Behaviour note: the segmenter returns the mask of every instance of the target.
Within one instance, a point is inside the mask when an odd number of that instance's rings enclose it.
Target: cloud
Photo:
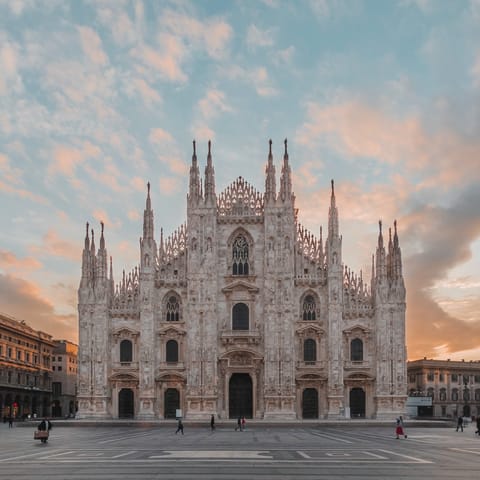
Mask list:
[[[146,187],[146,183],[144,178],[136,176],[131,179],[130,184],[135,190],[142,192],[144,192]]]
[[[0,250],[0,268],[5,272],[17,272],[20,270],[25,272],[26,271],[36,270],[42,267],[42,263],[33,257],[29,257],[19,258],[12,252],[5,250]]]
[[[74,177],[77,166],[83,162],[84,158],[83,153],[76,148],[59,145],[54,148],[53,155],[53,159],[48,168],[48,175],[57,175],[59,174],[68,177]]]
[[[222,76],[226,76],[228,79],[241,81],[253,87],[259,96],[273,96],[278,95],[279,91],[273,86],[268,75],[268,73],[265,67],[259,67],[251,69],[246,69],[238,65],[233,65],[227,68],[219,68],[219,74]]]
[[[273,58],[274,63],[279,66],[285,65],[288,66],[292,64],[293,57],[295,53],[296,50],[293,44],[285,49],[277,51],[276,55]]]
[[[50,228],[42,238],[42,243],[39,245],[33,245],[29,247],[30,252],[35,255],[44,258],[51,256],[63,258],[78,263],[80,260],[81,255],[79,252],[79,247],[77,243],[74,243],[60,237],[56,231]]]
[[[100,23],[109,29],[116,44],[123,46],[133,44],[138,37],[136,26],[128,14],[124,9],[124,5],[119,2],[115,2],[111,3],[99,3],[95,5],[97,8],[97,15]]]
[[[166,195],[171,195],[179,191],[180,187],[180,182],[178,178],[174,177],[163,177],[159,180],[159,184],[160,190],[161,192]]]
[[[475,137],[462,136],[446,126],[439,126],[437,131],[430,132],[417,114],[400,118],[396,118],[379,109],[357,101],[347,101],[336,104],[324,105],[313,103],[307,104],[307,119],[296,133],[296,141],[312,150],[325,144],[341,155],[350,158],[370,159],[389,165],[404,166],[411,172],[423,172],[428,174],[422,185],[425,188],[440,185],[444,188],[460,184],[464,179],[478,178],[480,174],[477,163],[480,156],[480,141]]]
[[[23,85],[21,77],[18,70],[20,51],[19,47],[17,44],[10,42],[6,36],[0,32],[0,96],[10,94],[14,92],[19,94],[23,89]]]
[[[273,33],[273,29],[261,30],[254,24],[252,24],[248,27],[246,41],[248,47],[252,48],[261,47],[268,47],[274,45]]]
[[[171,134],[165,130],[161,128],[155,128],[150,130],[149,139],[152,144],[158,144],[160,145],[164,143],[169,143],[173,142],[173,138]]]
[[[407,281],[407,339],[410,357],[434,356],[434,347],[444,344],[447,351],[452,352],[457,350],[474,349],[479,347],[478,331],[480,327],[480,320],[464,319],[448,314],[432,297],[432,287],[447,277],[449,270],[469,260],[472,255],[471,244],[480,237],[480,218],[477,213],[480,202],[480,192],[475,184],[462,192],[450,207],[434,207],[426,205],[412,212],[410,222],[406,221],[407,229],[402,234],[401,240],[404,252],[410,248],[410,253],[404,256],[404,271]]]
[[[85,55],[90,61],[92,63],[96,65],[102,66],[108,63],[108,58],[102,47],[102,42],[99,36],[92,28],[88,27],[76,27],[80,35],[82,47]]]
[[[415,7],[424,13],[427,13],[431,11],[433,7],[432,1],[430,0],[401,0],[399,3],[400,6],[405,7],[411,7],[411,6]]]
[[[203,141],[211,140],[215,139],[215,131],[206,125],[196,124],[192,126],[192,133],[194,137],[198,140]]]
[[[473,83],[475,87],[480,87],[480,52],[478,52],[475,59],[474,63],[471,69],[471,75],[473,78]]]
[[[228,104],[226,101],[226,97],[224,92],[216,89],[211,89],[206,92],[206,94],[198,103],[198,107],[200,112],[205,119],[211,119],[217,116],[221,113],[227,112],[231,112],[232,108]]]
[[[64,338],[78,341],[77,317],[75,313],[63,315],[57,313],[54,306],[48,299],[44,298],[36,285],[28,281],[9,275],[0,274],[0,302],[3,311],[7,312],[18,320],[25,320],[32,328],[40,330],[51,335],[56,339]],[[75,291],[72,286],[70,294],[74,295]]]
[[[140,78],[134,78],[129,84],[132,91],[139,93],[144,103],[148,108],[152,104],[162,103],[162,98],[158,92],[147,83],[144,79]]]
[[[140,213],[137,209],[129,209],[127,213],[127,218],[128,216],[129,220],[136,221],[140,220],[142,217]]]

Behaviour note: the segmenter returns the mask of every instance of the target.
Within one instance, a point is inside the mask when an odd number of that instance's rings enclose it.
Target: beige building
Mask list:
[[[77,377],[78,371],[77,364],[78,350],[78,346],[75,344],[66,340],[54,340],[55,346],[53,350],[52,359],[52,416],[57,417],[67,416],[72,417],[76,414],[76,410]]]
[[[52,383],[51,356],[54,345],[51,336],[43,332],[35,330],[22,321],[18,321],[5,314],[0,314],[0,410],[3,419],[11,415],[15,418],[23,418],[29,415],[43,416],[51,414]]]
[[[80,418],[175,418],[178,408],[187,419],[228,418],[245,417],[271,419],[364,417],[373,418],[392,418],[404,412],[407,388],[405,334],[405,291],[397,227],[384,240],[381,223],[372,263],[371,280],[367,283],[360,272],[355,274],[344,264],[339,218],[333,183],[329,204],[317,207],[328,211],[328,226],[325,240],[320,226],[318,237],[303,226],[292,189],[292,178],[286,140],[278,192],[271,143],[265,170],[265,192],[259,192],[240,176],[217,195],[210,141],[203,182],[201,178],[194,144],[187,198],[186,221],[166,239],[161,229],[158,244],[155,238],[153,211],[149,185],[137,268],[114,282],[112,260],[108,258],[102,223],[98,251],[87,225],[79,291],[79,413]]]
[[[451,417],[463,416],[468,417],[480,415],[480,361],[457,361],[425,359],[407,362],[408,376],[408,388],[409,396],[431,397],[431,407],[420,408],[418,413],[420,416]]]

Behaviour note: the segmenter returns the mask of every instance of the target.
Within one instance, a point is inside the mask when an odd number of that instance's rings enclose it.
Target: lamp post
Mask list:
[[[463,395],[464,404],[463,411],[463,417],[470,416],[469,407],[469,391],[468,387],[469,379],[468,375],[463,375],[463,382],[464,386]]]

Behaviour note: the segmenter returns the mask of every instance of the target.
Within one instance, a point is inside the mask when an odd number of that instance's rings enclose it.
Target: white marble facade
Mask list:
[[[158,244],[155,238],[149,185],[137,268],[114,284],[111,258],[109,268],[102,224],[98,251],[87,226],[79,292],[79,418],[103,419],[129,417],[144,419],[174,418],[180,408],[185,419],[234,418],[240,415],[261,419],[342,418],[346,417],[393,418],[405,410],[407,387],[405,333],[405,290],[396,224],[384,243],[381,222],[369,284],[344,265],[333,180],[328,218],[328,230],[325,240],[301,226],[293,192],[286,140],[278,194],[271,142],[266,168],[265,192],[258,192],[240,176],[220,194],[216,193],[210,141],[204,177],[202,182],[194,145],[190,174],[186,222],[166,239],[161,232]]]

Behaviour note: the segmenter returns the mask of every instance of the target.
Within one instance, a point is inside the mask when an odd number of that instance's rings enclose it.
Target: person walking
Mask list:
[[[241,432],[241,417],[239,416],[237,420],[237,426],[235,427],[235,431],[240,430]]]
[[[404,417],[400,416],[396,419],[396,439],[399,439],[401,435],[402,436],[405,438],[407,438],[407,436],[404,430],[404,425],[403,418]]]
[[[9,426],[9,428],[13,428],[13,416],[10,414],[8,418]]]
[[[456,431],[457,433],[460,428],[462,433],[463,431],[463,418],[462,416],[458,416],[457,420],[457,424]]]
[[[180,430],[182,435],[184,434],[184,427],[181,419],[178,419],[178,423],[176,432],[174,433],[177,434]]]
[[[244,431],[246,426],[246,421],[244,415],[241,420],[241,430]]]
[[[480,436],[480,415],[477,415],[476,420],[476,425],[477,429],[475,433]]]
[[[211,416],[210,423],[211,431],[214,431],[215,429],[215,421],[213,413]]]

